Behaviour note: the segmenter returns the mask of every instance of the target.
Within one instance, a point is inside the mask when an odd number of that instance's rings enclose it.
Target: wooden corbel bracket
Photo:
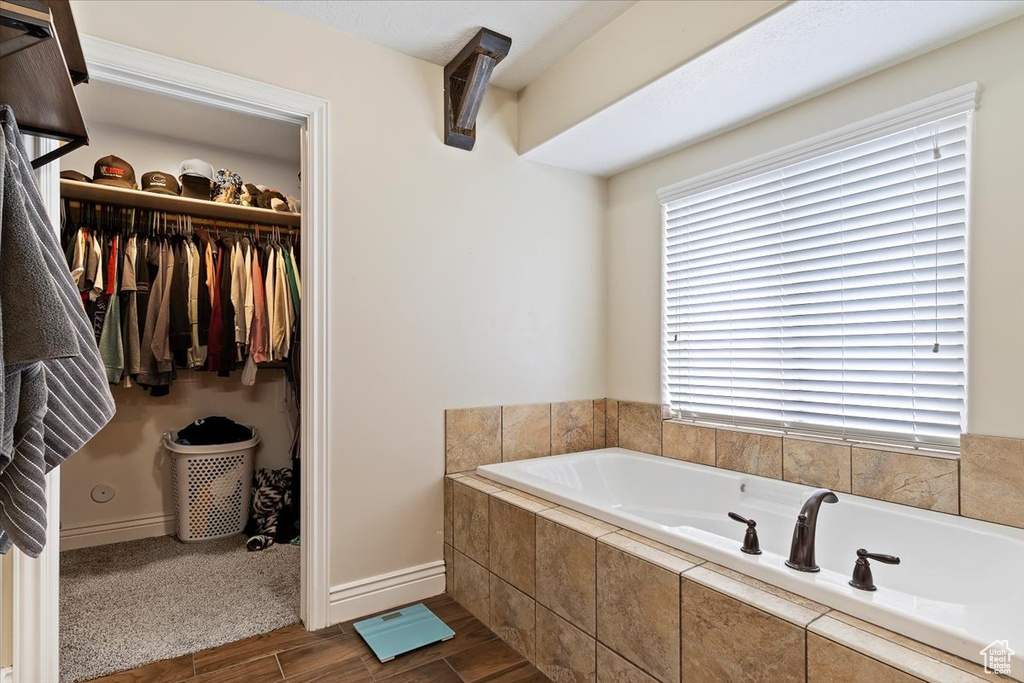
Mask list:
[[[507,56],[511,46],[511,38],[482,27],[477,33],[444,69],[445,145],[472,151],[476,138],[476,119],[494,66]]]

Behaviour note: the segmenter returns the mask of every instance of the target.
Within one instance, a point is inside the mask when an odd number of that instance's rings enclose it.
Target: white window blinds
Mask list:
[[[898,443],[943,445],[958,444],[965,407],[965,263],[970,112],[963,112],[665,203],[665,276],[663,368],[667,397],[677,415]]]

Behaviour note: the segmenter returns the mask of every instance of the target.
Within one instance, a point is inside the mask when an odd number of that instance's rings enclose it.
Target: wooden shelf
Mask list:
[[[213,202],[190,198],[61,179],[61,198],[97,204],[161,211],[168,213],[247,224],[256,224],[298,229],[301,225],[301,215],[265,209]]]
[[[10,52],[5,49],[0,74],[0,89],[4,102],[11,107],[23,132],[34,135],[68,141],[63,147],[32,163],[37,167],[88,142],[88,131],[74,89],[74,84],[61,42],[61,34],[77,36],[73,26],[55,26],[49,7],[34,0],[0,0],[0,5],[5,21],[1,36],[5,45],[13,43],[16,49]],[[18,37],[33,33],[24,29],[31,23],[35,26],[44,19],[48,26],[40,28],[49,35],[27,45]],[[73,22],[69,7],[62,7],[57,17],[62,23]],[[74,62],[84,64],[76,38],[75,45],[69,45],[70,53],[74,53]]]

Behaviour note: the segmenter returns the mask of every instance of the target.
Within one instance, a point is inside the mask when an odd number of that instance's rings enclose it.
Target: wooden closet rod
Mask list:
[[[290,228],[266,224],[258,221],[245,223],[236,221],[205,218],[170,212],[164,212],[167,216],[167,223],[168,227],[177,225],[175,217],[180,216],[189,219],[193,227],[200,227],[210,229],[220,229],[232,231],[240,231],[259,232],[269,234],[275,233],[287,235],[301,235],[301,230],[297,228]],[[93,206],[98,213],[102,212],[106,205],[80,202],[75,200],[65,200],[69,208],[80,210],[89,206]],[[125,211],[131,211],[132,207],[120,206],[113,207]],[[137,211],[147,211],[153,213],[160,213],[159,211],[148,209],[141,209]]]

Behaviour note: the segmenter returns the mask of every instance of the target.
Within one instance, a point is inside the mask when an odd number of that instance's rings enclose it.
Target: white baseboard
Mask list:
[[[60,533],[60,550],[68,550],[165,535],[175,534],[175,514],[169,514],[125,519],[95,524],[71,526],[62,526]]]
[[[379,612],[440,594],[445,591],[445,566],[442,560],[433,562],[351,582],[332,587],[330,593],[329,621],[334,624]]]
[[[13,667],[5,667],[0,670],[0,683],[13,683]]]

